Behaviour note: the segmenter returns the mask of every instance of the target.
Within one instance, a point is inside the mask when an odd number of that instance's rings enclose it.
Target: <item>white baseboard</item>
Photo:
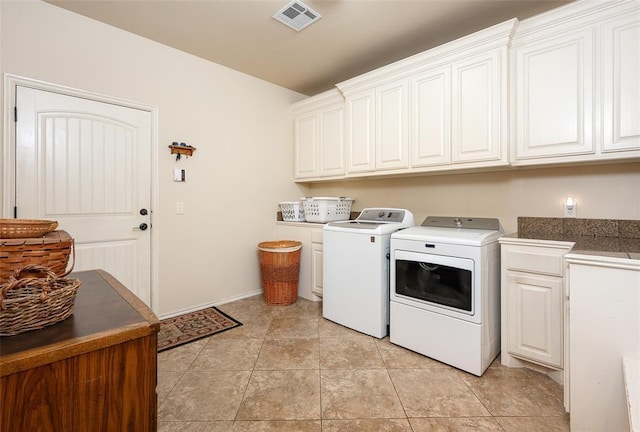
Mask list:
[[[196,311],[210,307],[223,305],[229,303],[262,294],[262,290],[260,289],[241,294],[236,296],[226,298],[222,300],[216,302],[203,304],[162,315],[157,317],[161,320],[175,317],[184,314]]]

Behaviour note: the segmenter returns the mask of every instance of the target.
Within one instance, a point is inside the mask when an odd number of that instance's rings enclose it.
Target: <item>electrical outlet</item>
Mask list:
[[[176,214],[180,215],[184,214],[184,203],[182,202],[176,202]]]
[[[568,197],[563,204],[563,210],[565,219],[566,218],[576,218],[577,216],[577,204],[573,197]]]

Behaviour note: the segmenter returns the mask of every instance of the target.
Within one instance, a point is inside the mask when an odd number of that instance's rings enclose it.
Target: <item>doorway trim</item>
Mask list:
[[[75,97],[146,111],[151,114],[151,180],[151,211],[153,227],[150,234],[151,273],[150,277],[151,285],[151,308],[155,313],[159,304],[158,291],[158,258],[157,247],[159,243],[159,228],[155,211],[159,208],[158,173],[158,107],[123,99],[46,82],[16,75],[5,73],[4,78],[3,104],[4,118],[4,134],[0,153],[3,157],[3,161],[0,167],[2,171],[2,187],[0,191],[2,195],[2,218],[13,218],[13,209],[15,205],[16,159],[15,151],[16,125],[14,118],[14,108],[16,104],[16,87],[20,86]]]

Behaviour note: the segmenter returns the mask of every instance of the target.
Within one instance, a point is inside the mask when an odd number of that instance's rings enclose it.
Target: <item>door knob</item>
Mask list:
[[[143,231],[147,229],[148,227],[149,226],[145,223],[142,223],[138,226],[133,228],[133,230],[139,230]]]
[[[144,208],[143,208],[141,209],[140,209],[139,213],[144,216],[148,214],[148,210]]]

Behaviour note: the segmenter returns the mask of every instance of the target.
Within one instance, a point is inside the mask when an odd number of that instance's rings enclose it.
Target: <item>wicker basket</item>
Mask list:
[[[289,305],[296,302],[297,298],[300,258],[302,243],[297,241],[283,240],[279,241],[262,242],[258,244],[260,265],[264,300],[267,304],[274,305]]]
[[[23,219],[0,219],[0,239],[31,238],[36,238],[41,237],[50,232],[54,231],[58,225],[58,221]]]
[[[67,266],[74,247],[74,242],[67,232],[59,230],[46,234],[43,238],[0,239],[0,283],[6,282],[11,275],[15,270],[30,264],[41,265],[46,267],[59,276],[64,276],[70,272],[74,265],[73,261],[67,272]]]
[[[59,322],[72,315],[75,303],[76,292],[81,282],[77,279],[59,277],[47,267],[35,265],[27,265],[15,271],[6,283],[0,284],[0,336],[10,336],[32,330],[40,329]]]

